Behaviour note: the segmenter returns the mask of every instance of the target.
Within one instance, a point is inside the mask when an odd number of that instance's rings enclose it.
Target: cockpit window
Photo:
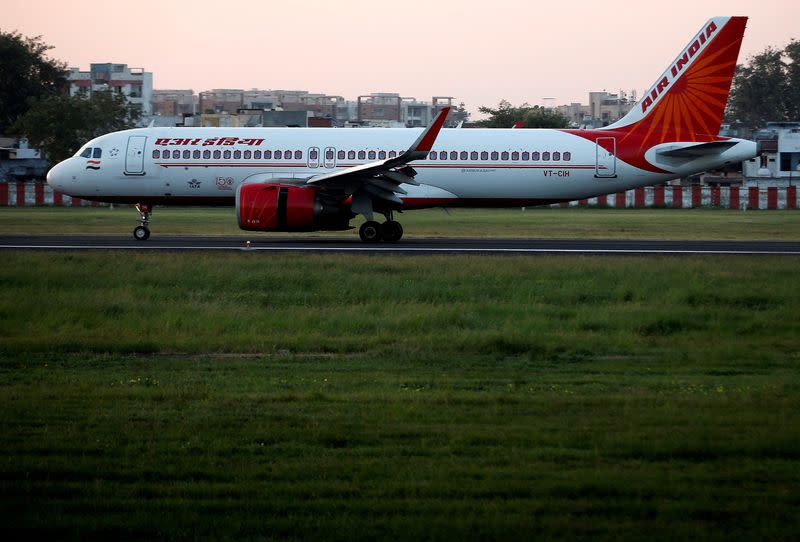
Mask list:
[[[102,153],[102,149],[100,148],[94,148],[93,153],[93,159],[94,157],[96,159],[101,158]]]
[[[92,148],[86,148],[80,153],[80,157],[87,158],[91,158]]]

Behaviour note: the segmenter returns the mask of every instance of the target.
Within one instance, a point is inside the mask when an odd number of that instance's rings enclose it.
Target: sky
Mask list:
[[[769,46],[782,48],[793,38],[800,38],[800,3],[795,0],[641,0],[627,4],[589,0],[528,1],[512,0],[477,1],[283,0],[138,0],[132,1],[72,0],[0,0],[0,30],[40,36],[53,47],[49,56],[85,70],[95,62],[123,63],[153,72],[153,88],[191,88],[196,92],[213,88],[299,89],[343,96],[348,99],[373,92],[394,92],[428,101],[433,96],[453,96],[475,114],[480,105],[494,106],[503,98],[514,104],[555,105],[573,102],[587,103],[589,90],[636,90],[641,95],[712,15],[745,15],[750,17],[739,62]]]

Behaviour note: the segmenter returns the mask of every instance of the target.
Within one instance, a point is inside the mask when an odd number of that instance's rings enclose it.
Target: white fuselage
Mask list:
[[[404,151],[420,134],[420,129],[241,128],[143,128],[107,134],[88,142],[75,156],[53,167],[47,178],[55,190],[81,198],[113,202],[195,204],[233,204],[237,185],[248,182],[303,183],[314,176],[370,162]],[[441,131],[428,158],[411,162],[419,186],[401,185],[409,193],[402,198],[407,209],[443,205],[491,206],[542,203],[574,200],[652,184],[748,159],[756,154],[755,144],[742,139],[723,153],[682,163],[680,167],[658,166],[665,173],[648,171],[630,165],[577,132],[545,129],[446,129]]]

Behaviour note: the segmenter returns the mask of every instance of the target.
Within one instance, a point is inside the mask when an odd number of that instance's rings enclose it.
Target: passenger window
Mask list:
[[[394,158],[396,155],[396,151],[392,150],[393,151],[389,151],[388,156],[390,158]]]
[[[368,159],[370,160],[374,160],[376,157],[376,152],[373,150],[372,150],[368,152]]]
[[[428,157],[431,160],[437,160],[438,155],[437,152],[438,151],[430,151]]]
[[[470,154],[470,160],[477,161],[479,155],[477,151],[471,151]]]
[[[542,160],[545,161],[549,161],[550,159],[550,153],[548,152],[543,152],[542,155]]]
[[[252,154],[252,151],[248,150],[245,150],[243,153],[243,158],[246,159],[250,159]]]
[[[211,156],[211,151],[209,150],[204,150],[203,153],[203,158],[205,159],[209,159]]]
[[[514,161],[518,161],[519,159],[519,152],[515,151],[511,153],[511,159]]]
[[[503,151],[501,154],[501,160],[505,160],[504,161],[509,159],[509,152],[507,151]]]
[[[347,156],[349,160],[354,160],[356,157],[356,152],[352,150],[350,150],[349,152],[348,150]]]
[[[461,151],[460,154],[460,159],[462,160],[466,160],[468,159],[468,155],[467,151]]]
[[[97,159],[102,157],[102,149],[100,148],[94,148],[93,153],[93,158]]]
[[[278,160],[281,159],[282,159],[283,155],[282,151],[278,150],[277,149],[274,153],[274,159]],[[270,151],[265,151],[268,152]]]
[[[272,159],[272,151],[270,150],[266,150],[264,151],[263,152],[263,158],[266,159]]]
[[[92,148],[86,148],[81,152],[80,157],[86,158],[90,158],[91,156]]]
[[[540,158],[540,154],[538,151],[534,151],[533,153],[532,151],[532,160],[534,161],[538,161]]]
[[[220,159],[221,155],[221,151],[220,150],[217,150],[213,151],[213,158],[216,159]]]
[[[182,154],[183,155],[183,159],[190,159],[191,157],[191,151],[187,149],[188,150],[184,150]]]
[[[226,159],[230,159],[231,157],[231,151],[229,150],[225,150],[223,153],[223,158]]]
[[[175,159],[179,159],[180,157],[180,151],[178,150],[173,150],[172,153],[172,158]]]
[[[194,150],[193,153],[193,158],[196,159],[200,159],[201,155],[201,151],[199,150]]]
[[[552,160],[557,161],[561,159],[561,155],[560,152],[556,151],[557,152],[553,152],[552,156]]]
[[[456,151],[451,151],[450,154],[449,158],[453,161],[458,160],[458,152]]]
[[[262,158],[262,154],[260,150],[255,150],[253,153],[253,158],[257,160]]]
[[[330,149],[326,151],[326,160],[332,160],[334,157],[334,151],[331,149]]]
[[[525,151],[521,153],[521,159],[524,161],[528,161],[530,157],[530,155],[528,151]]]
[[[366,152],[362,150],[360,151],[358,151],[358,158],[359,160],[363,160],[366,159]]]
[[[491,159],[496,161],[497,160],[499,159],[499,153],[496,151],[492,151],[491,154]]]
[[[303,155],[302,151],[297,150],[297,151],[294,152],[294,158],[297,160],[301,160]]]
[[[311,149],[309,152],[309,156],[310,160],[317,160],[318,158],[318,153],[316,149]]]
[[[486,151],[482,151],[480,154],[480,158],[483,162],[484,161],[488,160],[489,156],[489,153]]]
[[[566,161],[570,161],[571,159],[571,153],[568,151],[563,153],[563,159]]]
[[[239,150],[235,150],[233,153],[233,158],[236,159],[241,159],[241,151]]]
[[[153,150],[152,154],[152,158],[157,159],[161,158],[160,157],[160,150],[156,149],[157,150]]]
[[[378,159],[382,159],[380,160],[386,159],[386,151],[381,150],[381,151],[378,152]]]

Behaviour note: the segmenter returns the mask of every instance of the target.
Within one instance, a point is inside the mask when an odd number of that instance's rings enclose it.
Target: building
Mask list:
[[[199,97],[190,89],[165,89],[161,90],[153,90],[152,94],[151,109],[153,115],[172,116],[178,116],[193,115],[198,113],[199,101]]]
[[[200,92],[199,97],[199,113],[204,114],[222,113],[235,114],[240,109],[244,108],[244,91],[241,89],[214,89]]]
[[[743,163],[743,175],[747,186],[770,187],[774,186],[783,187],[800,184],[800,121],[796,122],[768,122],[766,129],[756,132],[754,138],[759,145],[760,156],[749,160]]]
[[[636,103],[636,90],[630,92],[630,97],[624,91],[614,94],[603,91],[589,93],[589,103],[585,105],[575,102],[568,105],[557,106],[557,110],[568,119],[572,127],[597,128],[610,125],[625,116]]]
[[[70,95],[74,96],[80,93],[89,94],[99,91],[112,91],[123,94],[131,105],[138,110],[141,116],[147,116],[152,114],[151,100],[153,91],[152,78],[152,73],[140,68],[129,68],[127,64],[101,63],[91,63],[89,71],[82,71],[76,67],[69,68],[68,79]]]

